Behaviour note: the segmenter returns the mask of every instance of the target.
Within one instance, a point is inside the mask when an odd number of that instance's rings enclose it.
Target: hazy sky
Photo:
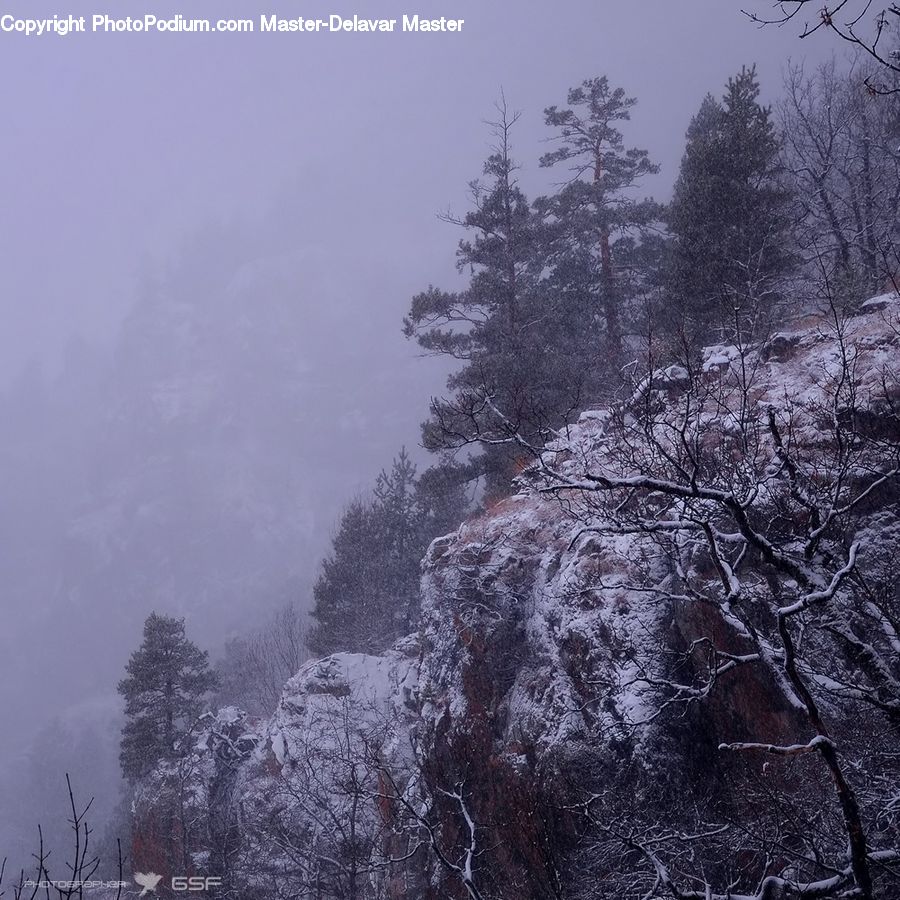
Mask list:
[[[502,85],[512,106],[525,112],[515,140],[525,184],[542,184],[536,164],[544,134],[540,111],[585,77],[604,72],[640,100],[627,139],[648,148],[663,167],[655,189],[663,194],[673,178],[687,122],[707,90],[717,91],[741,61],[759,61],[766,88],[775,89],[787,55],[830,50],[825,41],[799,43],[795,28],[757,30],[730,0],[565,0],[555,3],[454,0],[415,7],[390,0],[361,0],[354,4],[196,0],[155,3],[11,0],[3,9],[17,15],[176,13],[192,16],[352,15],[396,17],[407,11],[465,18],[462,34],[72,35],[64,38],[0,35],[0,103],[3,108],[0,300],[5,327],[0,334],[0,377],[5,378],[32,355],[52,360],[68,334],[108,335],[133,297],[137,275],[153,270],[178,249],[184,235],[215,220],[264,216],[273,205],[289,206],[307,222],[306,235],[344,270],[362,256],[356,302],[376,324],[376,340],[401,340],[396,325],[412,290],[452,275],[453,229],[434,217],[448,206],[465,209],[465,184],[478,173],[488,138],[482,123]]]

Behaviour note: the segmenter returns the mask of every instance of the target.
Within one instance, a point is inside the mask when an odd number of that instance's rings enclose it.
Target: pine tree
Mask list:
[[[568,91],[567,107],[550,106],[545,111],[545,123],[556,130],[559,147],[541,157],[541,166],[549,167],[568,162],[572,177],[555,196],[540,198],[536,205],[550,223],[550,258],[554,293],[580,295],[586,314],[578,318],[582,333],[589,337],[594,368],[615,368],[622,355],[624,330],[635,285],[629,276],[634,270],[637,242],[660,215],[660,207],[650,199],[636,200],[631,191],[643,177],[659,171],[645,150],[626,147],[617,123],[629,120],[636,99],[627,97],[623,89],[611,87],[606,77],[595,77]]]
[[[566,327],[575,328],[551,294],[543,274],[543,223],[516,181],[516,165],[511,157],[510,132],[516,120],[501,104],[499,121],[493,125],[498,142],[484,166],[485,181],[472,182],[473,209],[461,220],[453,220],[472,235],[458,243],[458,270],[469,274],[469,284],[459,292],[447,292],[432,287],[413,298],[403,332],[430,353],[445,355],[463,364],[447,379],[448,397],[433,402],[431,418],[423,425],[423,444],[435,453],[473,446],[482,449],[471,465],[470,477],[484,476],[488,492],[506,492],[521,450],[496,442],[515,432],[540,445],[550,430],[564,423],[566,414],[578,406],[584,370],[571,364],[572,346],[561,337]]]
[[[359,497],[350,502],[343,513],[328,556],[321,562],[321,569],[313,589],[314,607],[312,613],[315,624],[309,635],[309,648],[314,655],[321,656],[338,651],[371,650],[382,649],[382,634],[376,634],[374,628],[379,600],[372,576],[380,577],[376,570],[379,557],[374,513],[371,503],[365,498]]]
[[[388,632],[395,638],[409,632],[418,609],[420,564],[424,549],[421,545],[423,523],[416,496],[416,468],[403,447],[394,460],[390,472],[382,471],[377,478],[373,494],[378,546],[383,561],[379,586],[382,598],[382,619]]]
[[[207,654],[186,638],[184,620],[160,615],[154,612],[144,622],[142,644],[131,656],[126,666],[127,676],[118,683],[118,691],[125,699],[126,723],[122,731],[120,762],[124,776],[131,781],[147,774],[159,761],[178,757],[178,740],[185,735],[201,710],[203,697],[215,686],[216,679],[208,664]]]
[[[708,94],[688,128],[686,148],[667,219],[673,239],[667,280],[673,314],[672,324],[700,340],[718,336],[731,339],[760,313],[772,313],[777,299],[777,279],[791,267],[788,202],[779,156],[779,140],[768,108],[759,103],[759,86],[754,66],[729,79],[722,102]]]
[[[415,627],[419,609],[420,562],[431,539],[462,521],[467,503],[458,479],[438,469],[428,470],[420,479],[405,449],[401,450],[390,469],[379,474],[370,498],[356,498],[344,512],[329,556],[325,559],[313,591],[315,604],[312,615],[316,623],[308,642],[313,654],[322,655],[338,651],[379,652]]]

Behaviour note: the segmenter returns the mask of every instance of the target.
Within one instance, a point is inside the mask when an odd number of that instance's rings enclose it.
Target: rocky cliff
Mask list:
[[[432,544],[424,561],[421,630],[380,657],[340,654],[307,664],[288,684],[273,719],[257,723],[230,709],[205,723],[184,765],[159,772],[139,793],[135,854],[157,852],[155,872],[173,866],[171,841],[147,834],[157,809],[179,807],[180,849],[196,869],[221,872],[239,897],[607,897],[672,895],[667,879],[686,872],[684,892],[715,884],[748,896],[796,896],[798,882],[847,887],[850,869],[821,861],[814,853],[846,852],[840,805],[815,755],[821,744],[799,684],[808,685],[846,758],[875,855],[896,843],[900,791],[875,792],[873,782],[897,785],[895,742],[900,698],[897,585],[889,561],[900,549],[896,473],[900,355],[896,297],[881,297],[840,328],[826,318],[810,318],[754,347],[710,347],[697,367],[671,365],[638,382],[627,403],[585,414],[520,479],[516,493]],[[808,601],[790,627],[788,650],[778,639],[780,622]],[[877,870],[883,897],[896,897],[896,881]],[[784,663],[798,647],[797,682]],[[728,753],[756,743],[761,753]],[[662,865],[664,847],[676,863]]]

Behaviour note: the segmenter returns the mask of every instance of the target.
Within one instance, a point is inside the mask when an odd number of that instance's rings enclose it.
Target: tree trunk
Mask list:
[[[618,368],[621,355],[621,338],[610,239],[610,227],[605,221],[601,226],[599,242],[602,291],[603,315],[605,322],[608,359],[614,368]],[[598,190],[603,173],[602,158],[599,153],[595,156],[594,185]]]

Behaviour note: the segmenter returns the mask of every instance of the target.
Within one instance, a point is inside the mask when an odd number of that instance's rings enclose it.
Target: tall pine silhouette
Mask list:
[[[430,468],[420,478],[405,449],[401,449],[390,469],[379,474],[371,496],[357,498],[346,508],[314,588],[313,628],[308,641],[311,651],[319,656],[338,651],[378,652],[416,628],[420,605],[420,564],[430,540],[458,526],[466,511],[466,498],[456,477],[442,467]]]
[[[636,249],[658,217],[661,209],[653,200],[637,198],[632,192],[642,179],[659,171],[645,150],[626,147],[619,123],[628,121],[636,100],[627,96],[623,88],[613,88],[606,77],[595,77],[568,91],[566,107],[550,106],[545,111],[545,123],[553,129],[557,148],[541,157],[541,166],[550,167],[565,164],[571,175],[555,196],[540,199],[536,205],[548,222],[552,290],[560,295],[582,294],[586,313],[581,320],[582,335],[590,336],[593,369],[613,372],[622,358],[624,334],[632,314],[631,302],[635,294]]]
[[[154,612],[144,622],[142,644],[131,656],[126,666],[127,676],[118,683],[118,691],[125,699],[126,722],[122,732],[120,759],[123,774],[127,779],[134,780],[146,774],[160,761],[177,757],[179,740],[188,732],[201,710],[204,696],[215,686],[216,678],[209,668],[207,655],[186,637],[184,620],[160,615]]]
[[[753,66],[730,78],[721,102],[708,94],[688,128],[685,151],[668,216],[672,240],[668,279],[671,313],[670,324],[697,340],[722,339],[729,341],[773,315],[779,299],[779,279],[792,265],[788,210],[789,193],[783,176],[778,138],[769,107],[761,105],[756,70]]]

